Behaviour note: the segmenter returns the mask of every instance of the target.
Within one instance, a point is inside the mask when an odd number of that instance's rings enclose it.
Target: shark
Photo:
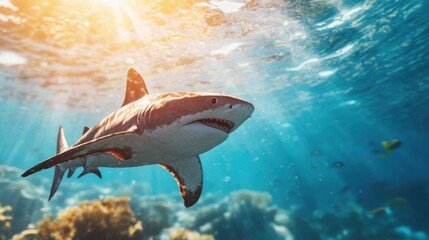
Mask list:
[[[123,168],[157,164],[169,171],[175,179],[179,187],[185,207],[192,207],[198,200],[202,192],[203,176],[201,161],[199,155],[210,150],[225,141],[232,132],[250,118],[255,108],[251,103],[237,97],[222,94],[203,92],[173,92],[153,94],[149,94],[145,82],[141,76],[134,68],[129,68],[127,76],[125,97],[121,107],[107,116],[91,128],[84,127],[82,135],[73,145],[69,146],[65,137],[63,127],[60,126],[57,139],[57,154],[37,164],[23,173],[21,177],[26,177],[45,169],[55,167],[54,176],[48,200],[51,200],[58,189],[66,171],[68,178],[72,177],[77,168],[84,168],[78,178],[90,173],[102,178],[100,167]]]

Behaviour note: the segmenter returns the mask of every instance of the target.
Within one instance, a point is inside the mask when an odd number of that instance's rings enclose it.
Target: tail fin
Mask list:
[[[54,178],[52,184],[48,201],[49,200],[51,199],[59,187],[65,172],[68,169],[59,165],[57,165],[55,168]],[[64,132],[62,126],[60,126],[57,139],[57,154],[62,152],[68,149],[68,145],[64,135]]]
[[[386,152],[385,153],[381,153],[380,156],[384,161],[390,154],[391,152],[391,150],[386,150]]]

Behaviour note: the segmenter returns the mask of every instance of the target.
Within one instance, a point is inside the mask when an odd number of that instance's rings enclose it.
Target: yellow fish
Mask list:
[[[386,153],[384,153],[380,154],[380,155],[382,159],[386,159],[391,153],[394,150],[398,148],[402,145],[402,143],[401,141],[397,139],[393,139],[393,140],[386,141],[382,141],[381,144],[386,151]]]
[[[392,213],[390,208],[388,207],[380,207],[373,209],[371,212],[372,215],[377,217],[386,215],[390,215]]]
[[[376,217],[393,214],[393,210],[394,211],[398,210],[404,207],[408,204],[408,202],[405,198],[399,197],[393,197],[383,204],[383,206],[378,207],[370,211],[371,214]]]
[[[399,209],[405,207],[408,203],[408,202],[405,198],[401,197],[394,197],[390,199],[386,202],[386,205],[393,209]]]

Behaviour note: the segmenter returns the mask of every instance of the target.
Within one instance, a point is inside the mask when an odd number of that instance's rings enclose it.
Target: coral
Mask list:
[[[10,215],[14,217],[10,221],[11,227],[9,231],[5,234],[8,240],[13,236],[9,234],[16,233],[26,229],[28,225],[42,218],[42,209],[44,209],[44,204],[40,199],[41,195],[46,196],[44,190],[37,177],[31,182],[29,182],[20,177],[22,171],[16,168],[7,166],[0,166],[0,204],[6,206],[6,205],[11,207]]]
[[[429,238],[425,232],[421,231],[413,231],[410,227],[404,226],[399,226],[395,228],[394,231],[397,235],[401,237],[401,239],[414,240],[425,240],[429,239]]]
[[[396,239],[400,240],[405,239],[412,239],[407,237],[402,237],[399,233],[392,231],[400,224],[393,216],[388,214],[377,216],[373,215],[368,211],[357,205],[351,203],[338,207],[335,211],[331,209],[318,210],[314,212],[309,216],[302,213],[304,211],[296,210],[290,216],[290,220],[287,225],[296,239],[323,239],[347,239],[351,240],[370,239]]]
[[[0,204],[0,238],[1,240],[6,239],[6,235],[5,237],[2,233],[4,233],[10,230],[12,217],[8,215],[5,214],[9,212],[13,209],[9,206],[4,206],[3,208]]]
[[[143,234],[144,239],[149,239],[158,236],[163,230],[171,227],[176,220],[175,213],[173,206],[168,197],[164,196],[146,197],[135,198],[131,202],[131,207],[136,214],[136,218],[142,222],[145,227]]]
[[[210,235],[200,235],[199,233],[190,231],[190,230],[182,228],[178,228],[180,229],[173,229],[170,233],[170,239],[173,240],[214,240],[214,237]]]
[[[36,229],[28,229],[26,230],[25,230],[19,234],[13,236],[12,240],[32,240],[36,239],[38,232]]]
[[[429,180],[417,180],[415,181],[405,182],[396,184],[385,181],[381,181],[374,184],[373,188],[367,193],[371,195],[371,202],[366,204],[368,208],[374,208],[382,206],[385,207],[389,207],[393,212],[395,216],[399,221],[416,230],[424,231],[429,235],[429,224],[426,223],[429,221],[429,205],[427,204],[429,201]]]
[[[296,212],[294,212],[291,216],[291,220],[288,224],[288,228],[292,233],[294,237],[294,239],[299,240],[307,240],[305,239],[319,240],[321,239],[320,235],[312,224],[306,220],[306,218],[301,216]]]
[[[196,212],[189,226],[190,229],[199,231],[199,232],[212,235],[217,239],[293,239],[285,225],[287,218],[283,212],[271,203],[271,198],[270,194],[241,190],[231,194],[218,203],[203,207]]]
[[[87,239],[110,239],[114,240],[119,239],[140,239],[142,230],[142,223],[136,220],[133,212],[129,206],[129,199],[125,198],[109,198],[105,200],[99,200],[91,202],[82,202],[79,206],[66,209],[64,212],[60,213],[57,220],[53,220],[51,216],[42,220],[39,224],[38,235],[38,239],[45,240],[76,239],[82,240]]]

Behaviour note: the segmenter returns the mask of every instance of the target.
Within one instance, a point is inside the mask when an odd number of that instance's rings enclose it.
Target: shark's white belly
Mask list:
[[[131,149],[132,154],[131,158],[123,160],[112,154],[108,153],[98,153],[87,155],[85,157],[72,160],[61,165],[64,167],[70,167],[74,168],[81,167],[111,167],[115,168],[120,167],[134,167],[155,164],[167,164],[181,159],[181,157],[168,151],[155,140],[152,137],[145,134],[139,135],[134,134],[129,136],[124,136],[118,144],[118,142],[112,143],[112,148],[117,147],[126,146]]]

